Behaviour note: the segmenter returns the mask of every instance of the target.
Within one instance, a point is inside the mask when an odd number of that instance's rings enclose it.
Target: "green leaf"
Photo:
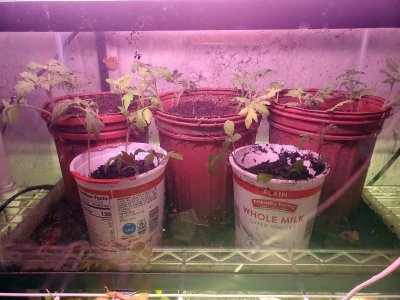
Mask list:
[[[26,98],[30,92],[31,93],[35,88],[35,85],[30,81],[20,80],[22,81],[18,81],[14,88],[14,89],[16,93],[16,97],[18,102],[26,103],[27,98]]]
[[[86,125],[87,131],[89,134],[93,134],[98,138],[100,134],[101,129],[104,125],[101,121],[101,120],[96,117],[96,116],[89,112],[90,113],[86,113],[85,118]]]
[[[208,166],[208,170],[211,175],[216,176],[218,175],[218,170],[217,166],[218,162],[220,159],[219,155],[213,154],[209,154],[208,160],[209,162]]]
[[[113,84],[115,84],[116,80],[115,80],[111,78],[107,78],[106,81],[108,83],[112,85]]]
[[[386,65],[391,71],[395,73],[399,73],[399,66],[393,58],[387,58],[386,61]]]
[[[234,142],[235,142],[241,139],[241,135],[238,133],[234,133],[232,137],[231,136],[231,141]]]
[[[337,130],[338,128],[338,126],[334,124],[329,124],[327,125],[322,129],[320,133],[322,136],[331,131]]]
[[[149,125],[148,124],[144,118],[143,114],[141,113],[136,113],[135,116],[135,124],[138,129],[142,132],[144,132],[145,128]]]
[[[235,97],[234,99],[240,102],[245,104],[249,104],[250,102],[251,101],[247,98],[243,97]]]
[[[251,76],[254,79],[260,78],[270,74],[273,73],[275,73],[275,71],[271,69],[261,69],[259,70],[258,70],[252,73]]]
[[[271,82],[268,86],[269,91],[270,90],[281,91],[283,89],[284,85],[284,83],[280,81],[275,81]]]
[[[44,91],[49,92],[51,91],[52,86],[56,86],[58,84],[54,83],[49,82],[51,81],[46,81],[40,80],[42,81],[38,83],[38,87],[42,88]]]
[[[257,182],[262,183],[268,183],[272,178],[272,176],[268,174],[264,173],[259,173],[261,174],[257,174],[256,178]]]
[[[9,101],[4,99],[2,100],[4,107],[3,114],[5,122],[10,123],[8,124],[14,125],[18,122],[20,114],[20,106],[18,105],[11,105]]]
[[[19,75],[25,79],[30,80],[33,82],[37,82],[38,80],[38,76],[36,74],[29,72],[23,71],[25,72],[20,73]]]
[[[152,112],[149,108],[145,108],[142,110],[143,116],[147,124],[150,124],[153,116]]]
[[[359,92],[360,98],[361,98],[367,95],[372,95],[374,91],[374,88],[366,88],[362,90],[361,89],[360,94]]]
[[[270,99],[276,96],[277,94],[280,90],[267,89],[266,91],[265,89],[266,94],[265,92],[264,98],[266,99]]]
[[[301,105],[300,103],[296,102],[288,102],[284,104],[284,107],[297,107]]]
[[[155,73],[156,77],[160,77],[166,79],[166,80],[172,77],[173,73],[168,69],[164,67],[159,67],[158,69],[157,67]],[[177,78],[179,78],[181,74],[176,73]]]
[[[224,123],[224,131],[226,135],[231,136],[234,134],[234,122],[230,120],[226,120]]]
[[[56,104],[52,112],[52,117],[51,115],[52,123],[54,123],[59,118],[64,115],[65,115],[68,109],[74,102],[71,100],[64,100],[66,101],[61,101]]]
[[[324,112],[332,112],[339,108],[340,107],[348,103],[354,102],[354,100],[344,100],[346,101],[342,101],[329,109]]]
[[[37,63],[33,61],[30,61],[27,65],[28,68],[32,70],[38,69],[42,69],[44,66]]]
[[[149,153],[149,154],[145,156],[144,160],[144,164],[146,168],[147,167],[151,165],[154,161],[155,155],[154,153]]]
[[[249,107],[248,113],[245,120],[245,125],[247,129],[249,129],[253,121],[258,122],[258,117],[256,112],[253,107]]]
[[[310,141],[310,136],[307,134],[300,134],[299,137],[299,139],[297,147],[299,148],[303,148],[304,144]]]
[[[150,97],[151,105],[157,108],[159,108],[161,106],[161,102],[159,98],[154,96],[152,97]]]
[[[136,72],[139,68],[139,67],[143,65],[144,64],[139,61],[134,61],[132,64],[131,68],[133,72]]]
[[[253,120],[251,116],[248,114],[245,119],[245,125],[247,129],[249,129],[251,125]]]
[[[267,115],[269,112],[267,107],[266,106],[259,103],[253,102],[252,105],[255,110],[259,113],[263,115]]]
[[[183,158],[182,154],[174,152],[175,151],[169,151],[167,154],[167,156],[178,160],[183,160]]]
[[[246,107],[242,109],[241,109],[239,113],[237,114],[241,115],[244,115],[248,113],[249,109],[250,108]]]
[[[237,133],[235,133],[231,136],[227,136],[225,137],[225,141],[227,145],[226,150],[228,149],[230,144],[235,142],[241,139],[241,135]],[[224,142],[223,147],[225,144]]]
[[[149,73],[149,70],[147,68],[143,67],[139,67],[138,70],[140,76],[144,78],[146,78]]]
[[[305,168],[304,163],[305,162],[301,159],[299,160],[297,160],[293,163],[288,171],[290,172],[288,173],[292,173],[294,172],[300,174],[301,174],[302,170]]]
[[[302,89],[304,88],[298,87],[300,88],[290,90],[287,92],[287,96],[298,98],[302,98],[305,93],[306,92]]]
[[[133,99],[133,94],[129,93],[126,93],[126,94],[122,96],[122,100],[124,109],[127,110],[128,110],[131,103]]]

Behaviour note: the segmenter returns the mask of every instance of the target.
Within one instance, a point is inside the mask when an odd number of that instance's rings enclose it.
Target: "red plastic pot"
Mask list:
[[[283,96],[278,103],[271,103],[270,112],[268,119],[270,124],[269,137],[269,142],[276,144],[287,144],[298,146],[300,141],[300,135],[306,134],[310,137],[309,141],[303,144],[303,148],[317,152],[326,158],[331,168],[330,172],[325,181],[321,196],[321,202],[327,199],[347,181],[361,166],[366,160],[370,160],[378,134],[381,130],[385,120],[389,116],[390,108],[384,107],[384,99],[373,96],[364,96],[358,111],[353,111],[357,104],[346,105],[333,112],[325,112],[328,108],[338,103],[340,99],[326,100],[325,104],[317,110],[306,109],[297,107],[285,107],[283,103],[298,101],[293,98]],[[366,170],[356,181],[336,202],[325,214],[333,220],[347,215],[358,205],[367,173]],[[336,125],[337,129],[329,130],[321,136],[321,132],[330,124]]]
[[[77,117],[65,117],[59,118],[56,122],[52,123],[48,114],[42,114],[43,119],[47,122],[48,128],[54,139],[58,156],[68,202],[72,207],[80,207],[79,195],[76,183],[69,170],[69,166],[73,158],[82,153],[87,151],[87,142],[89,137],[81,120]],[[120,104],[119,96],[111,92],[101,92],[93,94],[80,94],[79,97],[89,99],[96,101],[99,97],[106,98],[111,102],[106,105],[111,107],[109,108],[100,107],[100,117],[104,125],[98,138],[91,136],[91,147],[93,147],[125,142],[127,130],[125,117],[121,114],[116,112],[110,112]],[[147,133],[142,133],[138,131],[134,131],[129,140],[140,142],[147,142]],[[57,102],[69,99],[72,96],[64,96],[54,100]],[[47,102],[43,108],[51,112],[51,103]],[[101,111],[111,111],[104,113]]]
[[[193,210],[202,223],[209,224],[225,224],[233,221],[233,194],[232,171],[228,161],[223,165],[219,163],[217,176],[210,174],[208,166],[209,162],[209,154],[219,154],[225,138],[223,125],[226,120],[232,120],[235,124],[235,132],[241,134],[243,138],[234,144],[238,147],[254,143],[258,124],[254,124],[248,131],[244,126],[244,117],[233,114],[216,118],[188,118],[167,112],[174,104],[174,94],[170,92],[161,96],[163,111],[159,110],[155,111],[155,117],[160,139],[160,146],[167,151],[175,151],[183,155],[183,161],[170,160],[166,173],[166,188],[169,205],[178,212]],[[181,97],[180,101],[192,101],[193,97],[201,94],[218,95],[226,95],[229,100],[224,104],[231,106],[230,100],[237,95],[237,91],[230,89],[197,89],[190,92]]]

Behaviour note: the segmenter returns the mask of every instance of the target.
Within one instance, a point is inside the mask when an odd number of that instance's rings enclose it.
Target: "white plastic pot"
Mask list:
[[[98,247],[102,249],[114,251],[120,248],[125,249],[134,249],[141,245],[156,245],[160,243],[162,237],[164,202],[164,185],[165,169],[167,162],[166,158],[158,163],[158,159],[154,159],[155,168],[137,176],[120,179],[94,179],[88,177],[88,153],[83,153],[73,159],[70,165],[70,170],[77,183],[81,202],[92,246]],[[119,144],[98,147],[91,150],[90,157],[91,172],[106,163],[110,157],[114,156],[125,150],[125,145]],[[151,150],[166,154],[165,150],[148,144],[140,143],[133,143],[128,146],[128,151],[133,153],[136,149]],[[142,159],[147,153],[140,153],[137,158]]]
[[[254,166],[265,161],[274,161],[278,159],[277,153],[284,149],[290,152],[311,153],[315,157],[319,157],[316,153],[305,150],[301,150],[293,146],[272,144],[264,144],[260,145],[250,145],[239,148],[232,153],[229,159],[233,169],[235,212],[235,233],[236,245],[241,248],[277,248],[284,249],[307,248],[311,234],[323,182],[329,171],[328,165],[323,172],[314,178],[306,180],[287,180],[273,179],[266,183],[257,182],[257,176],[242,169]],[[316,173],[305,163],[311,174]]]

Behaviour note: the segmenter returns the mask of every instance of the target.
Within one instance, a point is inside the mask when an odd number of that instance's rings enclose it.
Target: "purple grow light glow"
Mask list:
[[[135,0],[133,1],[30,1],[0,2],[0,31],[104,31],[109,30],[118,31],[135,30],[139,31],[154,30],[235,30],[240,29],[251,30],[255,29],[344,28],[400,27],[400,2],[396,0],[327,0],[323,1],[319,0]]]

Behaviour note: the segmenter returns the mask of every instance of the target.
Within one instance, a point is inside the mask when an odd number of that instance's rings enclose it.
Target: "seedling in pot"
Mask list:
[[[8,100],[3,99],[4,108],[3,113],[5,120],[12,124],[17,123],[20,113],[20,109],[24,107],[33,109],[50,117],[53,124],[61,117],[69,116],[78,118],[89,134],[93,134],[97,138],[100,133],[101,127],[104,126],[98,114],[98,104],[89,99],[83,99],[76,97],[56,103],[54,96],[54,89],[59,88],[66,90],[70,94],[79,88],[79,81],[76,75],[57,60],[51,59],[45,64],[39,64],[35,62],[31,62],[27,64],[27,70],[19,74],[22,79],[18,81],[14,88],[15,96]],[[35,90],[40,90],[46,95],[52,104],[52,111],[48,111],[38,107],[29,104],[28,102],[31,95]],[[90,137],[88,140],[88,150],[90,147]]]
[[[398,92],[396,96],[395,95],[392,101],[390,101],[391,94],[393,90],[393,88],[399,84],[400,84],[400,70],[399,65],[395,60],[391,58],[387,58],[386,63],[386,69],[384,69],[380,70],[380,74],[381,72],[385,77],[383,83],[385,83],[389,85],[389,91],[387,97],[390,106],[393,103],[400,103],[400,92]]]
[[[325,162],[318,157],[314,157],[311,153],[304,153],[294,148],[294,150],[286,150],[282,148],[281,151],[276,152],[274,149],[264,149],[262,145],[253,145],[248,151],[241,156],[240,161],[244,160],[247,155],[257,153],[261,156],[272,154],[277,155],[277,159],[272,159],[268,156],[265,156],[265,160],[261,160],[259,163],[252,165],[246,167],[242,165],[233,157],[236,164],[246,171],[256,175],[258,182],[266,183],[272,179],[289,180],[303,180],[313,178],[325,170]],[[311,169],[316,173],[314,174],[309,172],[306,162],[308,162]]]
[[[325,103],[326,101],[335,97],[342,97],[343,100],[324,111],[332,112],[346,104],[356,102],[358,102],[357,111],[359,111],[361,103],[363,97],[372,93],[373,89],[367,87],[358,77],[366,73],[353,69],[347,69],[335,79],[341,80],[339,86],[342,89],[339,91],[334,91],[336,84],[328,84],[324,89],[309,90],[305,90],[301,87],[287,91],[286,95],[291,97],[298,98],[298,102],[293,102],[295,101],[285,103],[284,106],[289,107],[302,107],[308,109],[318,109],[318,105]]]
[[[182,160],[182,156],[172,151],[165,155],[152,150],[146,151],[138,148],[134,153],[128,153],[129,134],[134,124],[140,131],[144,131],[151,122],[153,115],[150,107],[160,107],[161,103],[158,90],[157,81],[160,79],[169,80],[173,73],[166,68],[162,67],[156,67],[149,64],[145,64],[139,61],[135,61],[132,65],[132,74],[124,74],[119,78],[114,80],[109,78],[107,82],[114,86],[116,93],[120,95],[121,99],[121,106],[118,107],[120,111],[125,117],[128,129],[126,139],[125,150],[115,156],[110,158],[104,166],[100,166],[96,171],[92,173],[92,177],[96,176],[101,173],[101,178],[108,177],[107,173],[112,165],[116,168],[116,173],[113,178],[127,177],[137,175],[149,171],[155,167],[153,163],[154,158],[160,159],[164,159],[169,157]],[[137,159],[137,155],[143,152],[149,153],[142,159]],[[130,109],[132,104],[137,109],[133,110]]]
[[[319,134],[319,136],[315,138],[311,137],[307,134],[299,134],[299,142],[296,148],[302,149],[305,144],[312,140],[317,141],[319,145],[319,149],[324,140],[324,136],[329,132],[337,129],[338,127],[333,124],[329,124],[323,128]],[[300,158],[292,163],[291,165],[286,168],[286,172],[282,173],[289,178],[293,177],[295,178],[299,177],[308,172],[304,163],[304,159]],[[267,173],[257,173],[257,182],[266,183],[270,181],[274,177]],[[317,151],[319,155],[316,161],[315,160],[316,165],[325,165],[325,158],[321,154],[319,150]]]
[[[338,107],[346,103],[354,101],[358,101],[358,106],[357,111],[359,111],[362,98],[363,97],[372,93],[373,89],[367,87],[365,83],[361,82],[359,78],[358,79],[359,75],[363,75],[366,73],[352,69],[347,69],[335,79],[341,79],[342,81],[339,86],[341,88],[345,90],[346,99],[329,110],[327,111],[334,111]]]
[[[165,154],[156,152],[153,150],[145,150],[138,148],[134,153],[130,153],[123,151],[117,155],[113,157],[109,158],[105,165],[100,166],[97,170],[92,173],[91,176],[93,178],[109,179],[114,178],[122,178],[134,176],[144,173],[156,167],[154,164],[154,160],[156,157],[158,166],[163,160],[170,158],[174,158],[182,161],[182,156],[179,154],[172,151]],[[138,154],[144,153],[146,154],[143,159],[138,158]]]
[[[270,69],[263,69],[253,72],[249,72],[244,69],[239,68],[233,79],[234,86],[241,91],[241,95],[235,98],[236,101],[240,103],[239,109],[240,107],[239,115],[246,115],[245,124],[246,128],[249,129],[253,121],[258,123],[258,113],[265,117],[269,112],[267,107],[270,103],[269,100],[278,98],[279,93],[283,88],[283,83],[278,81],[273,81],[265,88],[259,88],[258,80],[262,79],[268,75],[269,75],[275,72]]]
[[[283,105],[289,107],[303,107],[313,109],[317,108],[317,104],[324,103],[326,99],[332,98],[332,93],[334,86],[333,84],[329,84],[324,88],[319,90],[311,91],[306,91],[301,87],[287,91],[287,95],[291,97],[298,98],[298,102],[288,102]]]
[[[277,98],[283,87],[283,83],[276,81],[271,82],[265,89],[259,88],[258,80],[262,79],[266,76],[275,72],[270,69],[263,69],[253,72],[249,72],[240,67],[234,75],[233,81],[234,85],[241,93],[241,95],[234,98],[235,101],[239,103],[239,115],[246,115],[245,121],[245,125],[248,130],[251,126],[252,122],[258,122],[258,116],[259,114],[263,116],[268,115],[268,105],[270,104],[269,100],[273,98]],[[213,175],[218,175],[217,168],[218,163],[225,164],[226,160],[231,148],[235,149],[234,143],[242,138],[240,134],[234,132],[234,122],[230,120],[224,121],[225,140],[222,145],[221,150],[218,154],[209,154],[209,172]]]
[[[128,125],[135,124],[136,128],[143,132],[147,126],[151,123],[152,116],[152,112],[149,107],[151,105],[160,106],[160,101],[157,93],[154,93],[152,85],[156,86],[154,82],[151,85],[149,72],[147,67],[142,69],[138,70],[139,78],[133,74],[126,73],[119,78],[114,80],[109,78],[106,81],[114,87],[116,93],[120,95],[121,99],[121,106],[118,107],[121,113],[125,116]],[[137,108],[131,112],[130,107],[133,102],[136,107]],[[136,83],[133,83],[134,79]],[[127,137],[128,140],[129,135]]]
[[[301,177],[304,173],[308,173],[307,169],[304,164],[304,160],[301,158],[297,160],[291,165],[286,166],[286,168],[282,171],[281,175],[288,178],[294,178]],[[267,183],[274,178],[274,176],[268,173],[264,173],[263,171],[261,172],[255,173],[257,182],[262,183]]]
[[[98,105],[94,102],[90,100],[84,100],[77,97],[56,104],[53,93],[55,88],[59,88],[64,89],[68,92],[72,92],[79,88],[79,82],[75,74],[56,60],[52,59],[45,65],[39,64],[35,62],[28,63],[27,70],[19,74],[23,78],[18,81],[14,88],[15,96],[10,100],[3,100],[5,119],[11,123],[15,123],[18,119],[21,107],[25,107],[34,109],[42,113],[49,114],[53,123],[61,116],[69,115],[79,117],[84,113],[85,117],[84,125],[90,133],[98,134],[100,127],[104,126],[98,118]],[[34,90],[40,90],[47,95],[53,106],[53,111],[48,111],[39,107],[33,106],[28,103],[29,98]]]
[[[209,160],[208,165],[210,174],[214,175],[214,176],[218,175],[217,165],[220,164],[225,165],[227,156],[230,152],[231,147],[235,149],[234,143],[241,139],[241,135],[234,132],[235,128],[234,127],[234,122],[230,120],[226,120],[224,123],[225,140],[222,145],[221,150],[218,154],[209,154]]]
[[[166,79],[167,82],[172,83],[175,85],[175,97],[174,106],[178,106],[180,102],[180,99],[184,92],[191,90],[196,88],[196,83],[190,80],[183,79],[182,77],[182,73],[176,70],[174,70],[171,75],[167,78]]]
[[[317,151],[319,154],[320,150],[319,150],[321,145],[324,140],[325,135],[329,132],[334,131],[338,129],[338,126],[334,124],[328,124],[319,132],[318,137],[312,137],[307,134],[300,134],[299,136],[299,140],[297,146],[297,147],[301,149],[305,146],[303,145],[307,143],[310,141],[317,141],[319,145],[319,147]]]
[[[110,78],[105,80],[115,88],[115,92],[121,96],[121,105],[119,108],[122,114],[126,117],[129,124],[134,123],[136,127],[143,132],[148,125],[150,125],[153,114],[151,108],[160,108],[162,105],[159,94],[158,85],[159,80],[163,80],[167,82],[184,87],[178,91],[176,97],[178,101],[184,90],[188,87],[192,87],[194,83],[181,79],[182,74],[177,71],[170,71],[168,68],[155,66],[138,61],[134,61],[132,65],[132,73],[127,73],[115,80]],[[130,110],[132,103],[137,108],[132,111]]]

